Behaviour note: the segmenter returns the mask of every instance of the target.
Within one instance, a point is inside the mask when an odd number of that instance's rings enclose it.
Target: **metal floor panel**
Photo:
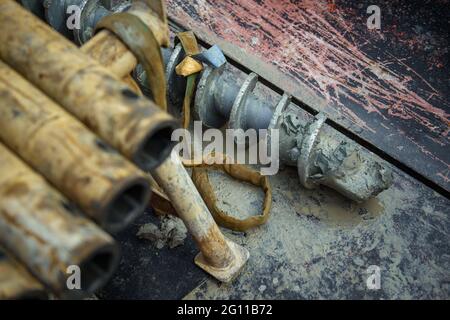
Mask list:
[[[324,110],[335,122],[446,190],[450,189],[449,117],[450,109],[450,36],[449,1],[338,1],[309,1],[248,0],[242,1],[226,0],[222,1],[202,0],[187,1],[179,0],[168,0],[168,13],[170,18],[184,28],[193,30],[200,39],[212,44],[218,43],[228,56],[280,88],[292,94],[303,103],[316,110]],[[366,27],[367,7],[374,4],[381,8],[381,30],[370,30]]]
[[[184,245],[171,249],[167,248],[157,249],[147,240],[138,238],[136,234],[140,226],[150,222],[158,224],[158,219],[151,211],[147,211],[129,228],[115,237],[121,246],[122,256],[118,270],[106,286],[96,295],[102,299],[181,299],[206,278],[206,274],[194,264],[194,257],[198,252],[191,237],[187,238]]]

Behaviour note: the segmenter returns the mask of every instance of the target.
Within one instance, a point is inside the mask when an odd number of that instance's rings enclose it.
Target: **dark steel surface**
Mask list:
[[[185,241],[184,245],[171,249],[167,247],[160,249],[155,248],[150,241],[138,238],[136,235],[140,226],[150,222],[158,224],[159,220],[152,211],[147,211],[129,228],[115,237],[121,246],[122,257],[117,271],[111,280],[97,295],[102,299],[181,299],[206,279],[207,274],[194,264],[194,258],[198,251],[190,235]]]
[[[218,43],[228,56],[257,73],[279,87],[291,93],[302,102],[317,110],[323,110],[337,123],[448,191],[450,187],[449,124],[450,102],[450,85],[449,18],[450,2],[446,0],[434,1],[335,1],[335,6],[324,0],[306,1],[249,0],[242,1],[226,0],[222,1],[202,0],[187,1],[177,0],[168,0],[168,13],[170,18],[185,28],[194,30],[199,38],[210,43]],[[368,30],[366,23],[369,16],[366,12],[367,6],[377,4],[381,10],[381,30]]]

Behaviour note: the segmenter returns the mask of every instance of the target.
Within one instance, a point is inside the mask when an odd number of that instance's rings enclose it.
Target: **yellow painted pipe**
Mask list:
[[[101,140],[76,119],[61,108],[12,69],[0,61],[0,139],[37,171],[44,176],[77,205],[91,218],[107,231],[115,232],[124,228],[143,212],[149,200],[150,190],[145,174]]]

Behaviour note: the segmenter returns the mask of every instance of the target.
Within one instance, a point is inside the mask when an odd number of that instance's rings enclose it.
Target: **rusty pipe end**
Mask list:
[[[113,242],[108,242],[103,245],[98,247],[94,250],[84,250],[85,248],[79,249],[87,252],[86,256],[81,258],[77,264],[79,266],[80,274],[80,289],[70,289],[66,288],[59,296],[63,299],[78,299],[83,298],[97,291],[107,283],[117,268],[120,260],[120,253],[119,246]],[[68,278],[70,273],[65,281],[68,282]]]
[[[225,267],[219,268],[212,265],[205,258],[202,252],[198,253],[194,260],[196,265],[215,278],[220,281],[225,283],[229,283],[233,281],[238,275],[242,269],[245,265],[249,258],[250,254],[248,250],[242,246],[237,244],[230,240],[225,239],[231,252],[232,256],[228,263]]]
[[[116,191],[112,192],[110,197],[106,203],[107,203],[100,216],[98,223],[103,229],[110,233],[116,233],[124,229],[134,221],[139,215],[143,213],[150,200],[151,192],[150,186],[147,180],[143,177],[134,177],[125,183],[120,185]]]
[[[173,130],[179,127],[179,125],[176,120],[171,117],[167,113],[167,117],[165,120],[161,121],[148,132],[145,137],[136,149],[132,157],[132,161],[140,168],[145,171],[151,171],[160,165],[170,154],[176,143],[171,139]]]
[[[119,252],[119,247],[115,244],[107,244],[100,248],[87,257],[80,265],[81,275],[81,288],[88,293],[93,293],[103,286],[111,277],[118,265],[120,253]]]

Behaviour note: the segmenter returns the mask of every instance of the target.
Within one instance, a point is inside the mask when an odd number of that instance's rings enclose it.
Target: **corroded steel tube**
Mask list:
[[[118,247],[110,236],[80,214],[59,192],[54,189],[42,178],[4,146],[0,143],[0,243],[5,250],[26,266],[33,275],[58,295],[65,297],[75,297],[81,294],[93,292],[103,285],[110,277],[118,263]],[[70,290],[67,284],[67,279],[71,276],[68,267],[73,265],[79,266],[81,290]]]
[[[12,259],[8,258],[0,251],[0,300],[44,300],[48,299],[48,296],[43,285],[36,280],[26,269]]]
[[[146,175],[97,137],[76,119],[62,109],[13,70],[0,61],[0,139],[52,183],[69,198],[81,207],[86,214],[108,231],[114,232],[124,228],[143,212],[148,202],[150,190]]]
[[[195,261],[197,265],[218,279],[223,282],[229,282],[233,280],[249,258],[249,253],[245,248],[226,239],[213,219],[209,211],[187,172],[176,153],[172,151],[172,155],[162,163],[159,167],[152,171],[152,175],[168,196],[177,212],[196,242],[201,252],[196,256]]]
[[[171,141],[171,133],[177,122],[168,114],[162,111],[149,100],[138,96],[129,90],[128,86],[102,66],[82,52],[73,44],[12,0],[5,0],[0,3],[0,44],[0,57],[76,117],[123,154],[144,169],[152,169],[161,163],[169,154],[174,144]]]

